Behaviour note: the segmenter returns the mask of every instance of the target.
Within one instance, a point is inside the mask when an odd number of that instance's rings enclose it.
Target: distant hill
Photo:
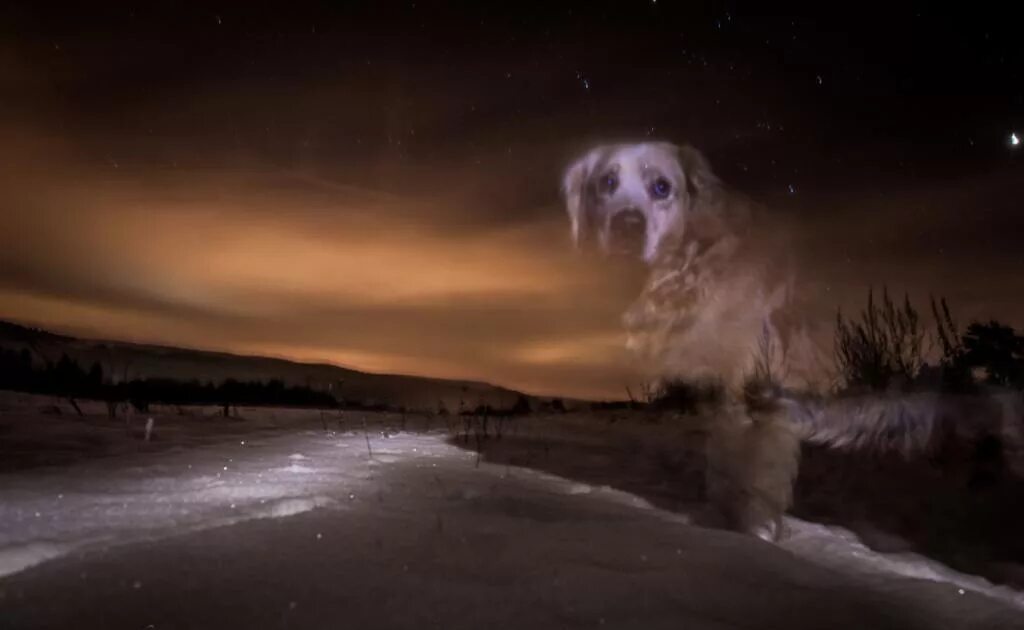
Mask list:
[[[18,350],[28,347],[37,361],[57,361],[64,352],[87,368],[98,361],[106,374],[122,379],[165,378],[219,382],[231,378],[242,381],[282,380],[289,385],[303,385],[319,390],[327,390],[346,399],[370,404],[379,403],[416,409],[436,409],[441,401],[453,412],[458,409],[460,400],[472,408],[482,403],[497,407],[510,407],[522,393],[486,383],[401,375],[369,373],[327,364],[300,363],[281,359],[113,341],[80,339],[0,320],[0,347]],[[529,396],[534,405],[545,399]]]

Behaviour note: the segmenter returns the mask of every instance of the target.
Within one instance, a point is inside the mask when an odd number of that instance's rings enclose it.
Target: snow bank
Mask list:
[[[68,468],[5,475],[0,491],[0,576],[8,575],[87,546],[135,541],[254,519],[290,516],[317,508],[342,507],[363,490],[374,469],[362,434],[332,435],[310,432],[300,435],[234,443],[179,452],[142,455],[102,462],[87,462]],[[381,449],[381,457],[394,458],[393,453],[408,453],[417,456],[458,456],[438,438],[400,436],[392,439],[390,449]]]
[[[89,547],[159,538],[248,520],[287,517],[315,510],[333,510],[358,531],[358,523],[379,506],[381,492],[393,492],[385,515],[400,527],[415,528],[436,517],[438,530],[445,531],[438,512],[444,506],[465,515],[461,532],[485,531],[488,536],[543,536],[541,527],[560,527],[596,538],[607,537],[612,526],[593,519],[593,514],[606,515],[619,537],[576,561],[626,563],[606,568],[629,573],[656,560],[646,552],[626,561],[630,549],[643,544],[644,533],[629,534],[630,529],[655,519],[667,537],[685,530],[687,540],[702,541],[695,549],[668,548],[667,556],[686,555],[710,566],[734,566],[739,555],[754,565],[788,571],[808,563],[783,562],[779,549],[762,542],[689,527],[687,515],[662,511],[637,496],[603,486],[591,486],[545,473],[478,462],[475,455],[445,443],[443,434],[371,434],[368,450],[364,433],[330,434],[308,432],[193,449],[83,463],[70,468],[6,475],[0,490],[0,575],[10,576],[32,566]],[[789,518],[790,535],[781,548],[832,573],[879,586],[880,593],[921,593],[921,582],[949,586],[949,597],[977,602],[977,593],[1024,609],[1022,594],[957,572],[921,556],[877,554],[868,549],[850,532]],[[491,571],[517,571],[521,568],[511,556],[512,565],[491,564]],[[523,519],[540,524],[537,533],[523,533]],[[597,558],[612,553],[613,560]]]

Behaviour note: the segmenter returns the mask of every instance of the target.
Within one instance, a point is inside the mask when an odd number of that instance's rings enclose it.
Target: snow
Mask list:
[[[998,586],[980,577],[962,574],[924,556],[912,553],[890,554],[876,553],[863,544],[853,533],[843,528],[812,523],[790,517],[786,519],[791,535],[782,543],[783,547],[797,554],[838,569],[866,574],[889,575],[933,581],[948,584],[952,592],[962,595],[969,591],[978,592],[1024,609],[1024,594],[1010,588]]]
[[[660,510],[639,497],[604,486],[592,486],[535,471],[488,463],[448,443],[444,433],[370,435],[372,455],[362,431],[336,434],[310,431],[196,448],[81,462],[70,467],[5,475],[0,486],[0,576],[0,608],[7,606],[18,627],[57,627],[77,621],[122,627],[167,627],[166,618],[194,626],[285,627],[283,614],[300,627],[330,626],[340,613],[355,627],[500,627],[589,625],[615,627],[673,627],[683,619],[693,627],[733,627],[761,619],[788,619],[787,628],[811,627],[827,618],[831,627],[1024,627],[1024,596],[911,554],[887,555],[872,552],[847,531],[789,518],[790,536],[780,545],[690,525],[687,515]],[[238,617],[221,617],[224,608],[240,612]]]
[[[82,547],[111,542],[124,542],[233,523],[252,518],[287,516],[336,503],[362,485],[370,474],[364,452],[340,456],[336,448],[340,440],[347,447],[364,436],[337,439],[310,432],[296,438],[252,440],[236,445],[201,448],[177,453],[153,455],[99,464],[81,464],[73,475],[63,470],[8,475],[0,491],[0,576],[12,574],[35,564]],[[305,454],[288,451],[294,441],[309,449]]]

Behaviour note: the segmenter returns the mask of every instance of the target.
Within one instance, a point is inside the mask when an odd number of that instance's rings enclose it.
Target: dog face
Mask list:
[[[647,142],[631,144],[613,144],[598,146],[575,161],[564,174],[562,189],[571,223],[572,238],[577,246],[586,247],[595,244],[604,255],[622,255],[652,263],[667,243],[682,235],[698,197],[718,183],[702,155],[691,147],[680,147],[664,142]]]

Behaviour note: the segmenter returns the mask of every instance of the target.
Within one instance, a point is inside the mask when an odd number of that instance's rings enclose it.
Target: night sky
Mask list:
[[[959,320],[991,317],[1024,326],[1023,161],[1011,138],[1024,136],[1024,57],[1020,16],[971,5],[945,13],[924,3],[875,9],[855,3],[826,15],[767,15],[731,3],[682,8],[661,2],[509,4],[504,8],[375,2],[348,9],[250,3],[199,9],[171,3],[61,10],[37,2],[0,10],[0,317],[89,336],[321,360],[366,369],[486,380],[539,393],[619,398],[635,376],[625,359],[618,316],[637,290],[628,272],[574,254],[557,190],[565,162],[593,141],[650,138],[692,143],[705,152],[724,182],[767,204],[798,235],[793,245],[823,318],[862,302],[868,287],[886,284],[926,307],[929,292],[946,296]]]

